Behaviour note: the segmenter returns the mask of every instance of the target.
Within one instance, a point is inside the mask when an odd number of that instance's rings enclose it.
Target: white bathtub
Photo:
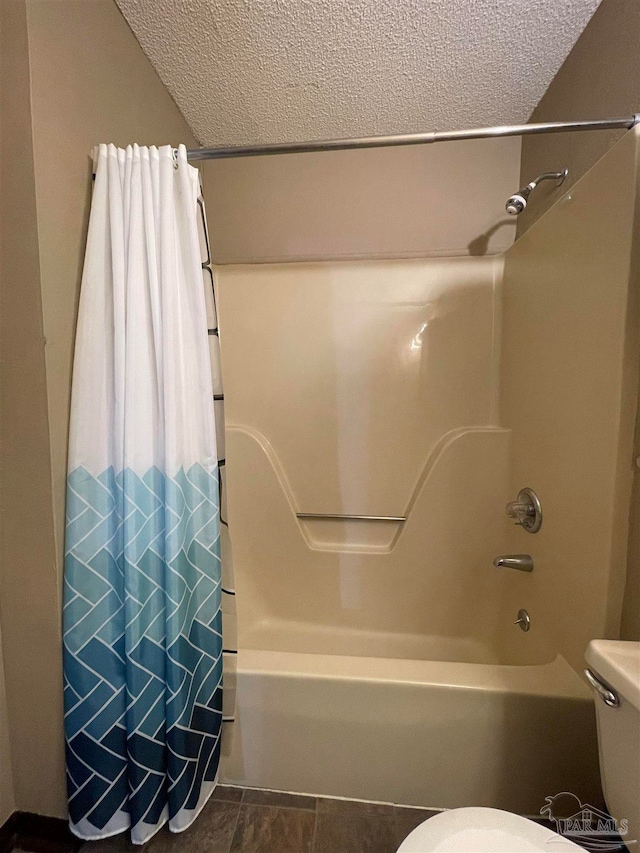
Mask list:
[[[566,790],[576,793],[584,803],[600,801],[593,701],[575,671],[562,658],[532,666],[378,658],[242,649],[238,656],[236,721],[227,727],[222,768],[223,782],[246,786],[438,808],[490,806],[536,815],[547,797]]]

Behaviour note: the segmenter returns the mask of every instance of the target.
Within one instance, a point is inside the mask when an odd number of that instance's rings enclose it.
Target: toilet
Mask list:
[[[622,824],[623,837],[634,851],[640,847],[640,642],[594,640],[589,644],[585,657],[590,669],[584,671],[595,693],[601,779],[604,795],[610,814]],[[527,853],[531,851],[581,851],[585,849],[565,834],[559,835],[541,824],[509,812],[491,808],[469,807],[445,811],[425,821],[414,829],[398,848],[398,853]]]

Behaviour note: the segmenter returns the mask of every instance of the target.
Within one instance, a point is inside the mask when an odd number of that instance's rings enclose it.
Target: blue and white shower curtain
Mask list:
[[[182,831],[195,819],[216,784],[222,725],[222,668],[220,490],[211,364],[198,223],[199,172],[187,163],[186,149],[99,146],[79,310],[74,366],[68,467],[64,613],[65,724],[70,826],[81,839],[103,838],[130,828],[133,843],[145,843],[167,820],[172,831]]]

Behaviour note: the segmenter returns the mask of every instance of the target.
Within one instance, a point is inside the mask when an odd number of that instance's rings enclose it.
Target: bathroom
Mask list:
[[[640,145],[640,5],[634,0],[350,3],[96,0],[0,0],[0,314],[2,347],[0,597],[0,850],[106,853],[124,846],[223,853],[365,853],[634,848],[640,785],[640,561],[639,392]],[[105,177],[127,160],[110,146],[158,146],[173,162],[169,178],[191,178],[198,243],[196,317],[205,334],[184,344],[188,358],[203,359],[213,398],[193,402],[209,423],[221,499],[210,504],[220,538],[217,720],[210,778],[189,814],[162,815],[139,830],[127,813],[88,827],[72,808],[77,772],[66,689],[77,650],[67,642],[71,577],[74,452],[92,452],[100,431],[99,375],[85,368],[113,324],[83,304],[104,203],[114,204]],[[583,807],[614,821],[595,838],[567,822]],[[610,739],[611,718],[623,745]]]

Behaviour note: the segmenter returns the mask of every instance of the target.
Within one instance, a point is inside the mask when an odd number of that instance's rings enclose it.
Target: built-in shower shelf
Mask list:
[[[367,515],[337,514],[327,513],[296,513],[296,517],[302,519],[321,519],[332,520],[355,521],[395,522],[396,523],[404,522],[407,520],[406,516],[389,516]]]
[[[313,550],[337,552],[388,553],[405,527],[408,520],[407,516],[340,513],[327,513],[295,512],[295,517],[308,544]]]

